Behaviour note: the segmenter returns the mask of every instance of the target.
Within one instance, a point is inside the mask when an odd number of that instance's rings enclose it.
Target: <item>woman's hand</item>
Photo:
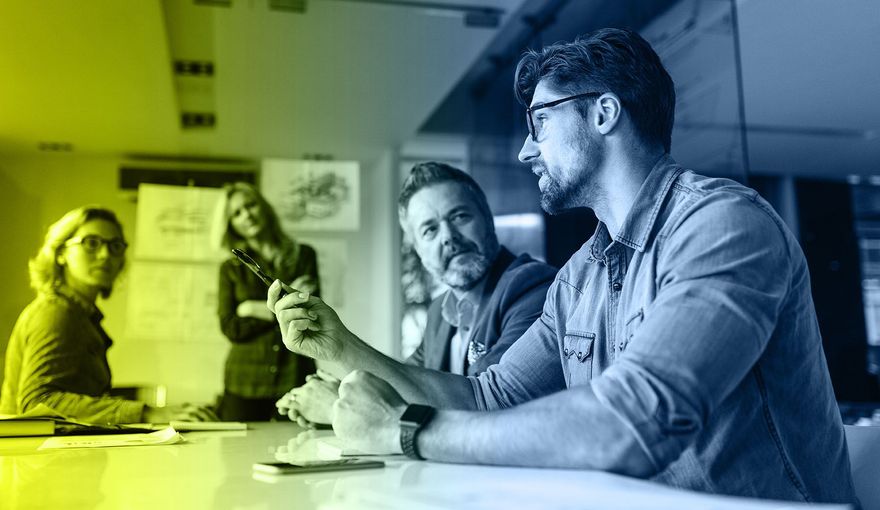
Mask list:
[[[275,319],[274,315],[268,310],[263,302],[258,300],[246,300],[239,304],[236,310],[236,315],[243,318],[254,318],[266,321],[274,321]]]
[[[313,294],[318,288],[317,280],[312,275],[301,275],[292,281],[289,286],[296,291],[309,294]]]
[[[219,421],[218,417],[210,407],[192,404],[183,404],[171,406],[159,407],[144,406],[143,419],[145,423],[167,423],[173,420],[178,421]]]

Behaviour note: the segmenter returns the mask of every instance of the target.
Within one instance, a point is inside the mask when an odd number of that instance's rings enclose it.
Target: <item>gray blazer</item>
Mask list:
[[[486,347],[486,354],[474,363],[466,365],[466,375],[477,375],[498,362],[504,353],[531,325],[541,314],[547,291],[557,272],[556,268],[532,258],[526,254],[516,257],[508,250],[502,246],[496,259],[490,268],[487,281],[478,307],[479,311],[471,339],[480,343]],[[427,323],[423,341],[413,354],[407,359],[406,363],[437,370],[450,371],[450,345],[456,329],[442,318],[441,309],[445,293],[433,300],[428,310]]]

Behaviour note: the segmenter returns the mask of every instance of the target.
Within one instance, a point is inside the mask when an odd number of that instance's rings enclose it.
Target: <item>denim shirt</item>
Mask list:
[[[698,176],[664,155],[647,177],[618,235],[612,240],[604,223],[561,270],[549,290],[542,315],[493,367],[471,380],[482,409],[506,408],[573,386],[590,385],[597,399],[620,419],[613,427],[626,426],[654,465],[654,480],[673,486],[712,493],[813,502],[856,503],[842,423],[833,394],[812,299],[807,264],[798,243],[769,204],[753,190],[730,180]]]

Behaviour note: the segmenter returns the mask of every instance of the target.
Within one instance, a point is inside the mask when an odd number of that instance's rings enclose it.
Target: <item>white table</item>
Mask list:
[[[44,438],[0,439],[0,508],[103,509],[215,509],[238,508],[346,509],[401,508],[497,509],[600,508],[634,509],[743,508],[795,508],[801,505],[708,496],[605,473],[585,471],[488,467],[408,461],[399,457],[388,461],[384,469],[278,476],[273,483],[253,479],[252,463],[275,460],[276,454],[294,446],[299,454],[311,455],[315,440],[295,446],[300,429],[291,423],[255,423],[249,431],[184,433],[185,444],[94,449],[37,451]],[[809,506],[811,510],[841,509],[846,506]]]

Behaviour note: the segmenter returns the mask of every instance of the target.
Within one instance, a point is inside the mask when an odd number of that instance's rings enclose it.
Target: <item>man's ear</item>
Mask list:
[[[616,94],[609,92],[604,94],[598,99],[594,117],[595,127],[600,134],[607,135],[611,133],[617,126],[621,119],[622,113],[622,107],[620,99]]]

